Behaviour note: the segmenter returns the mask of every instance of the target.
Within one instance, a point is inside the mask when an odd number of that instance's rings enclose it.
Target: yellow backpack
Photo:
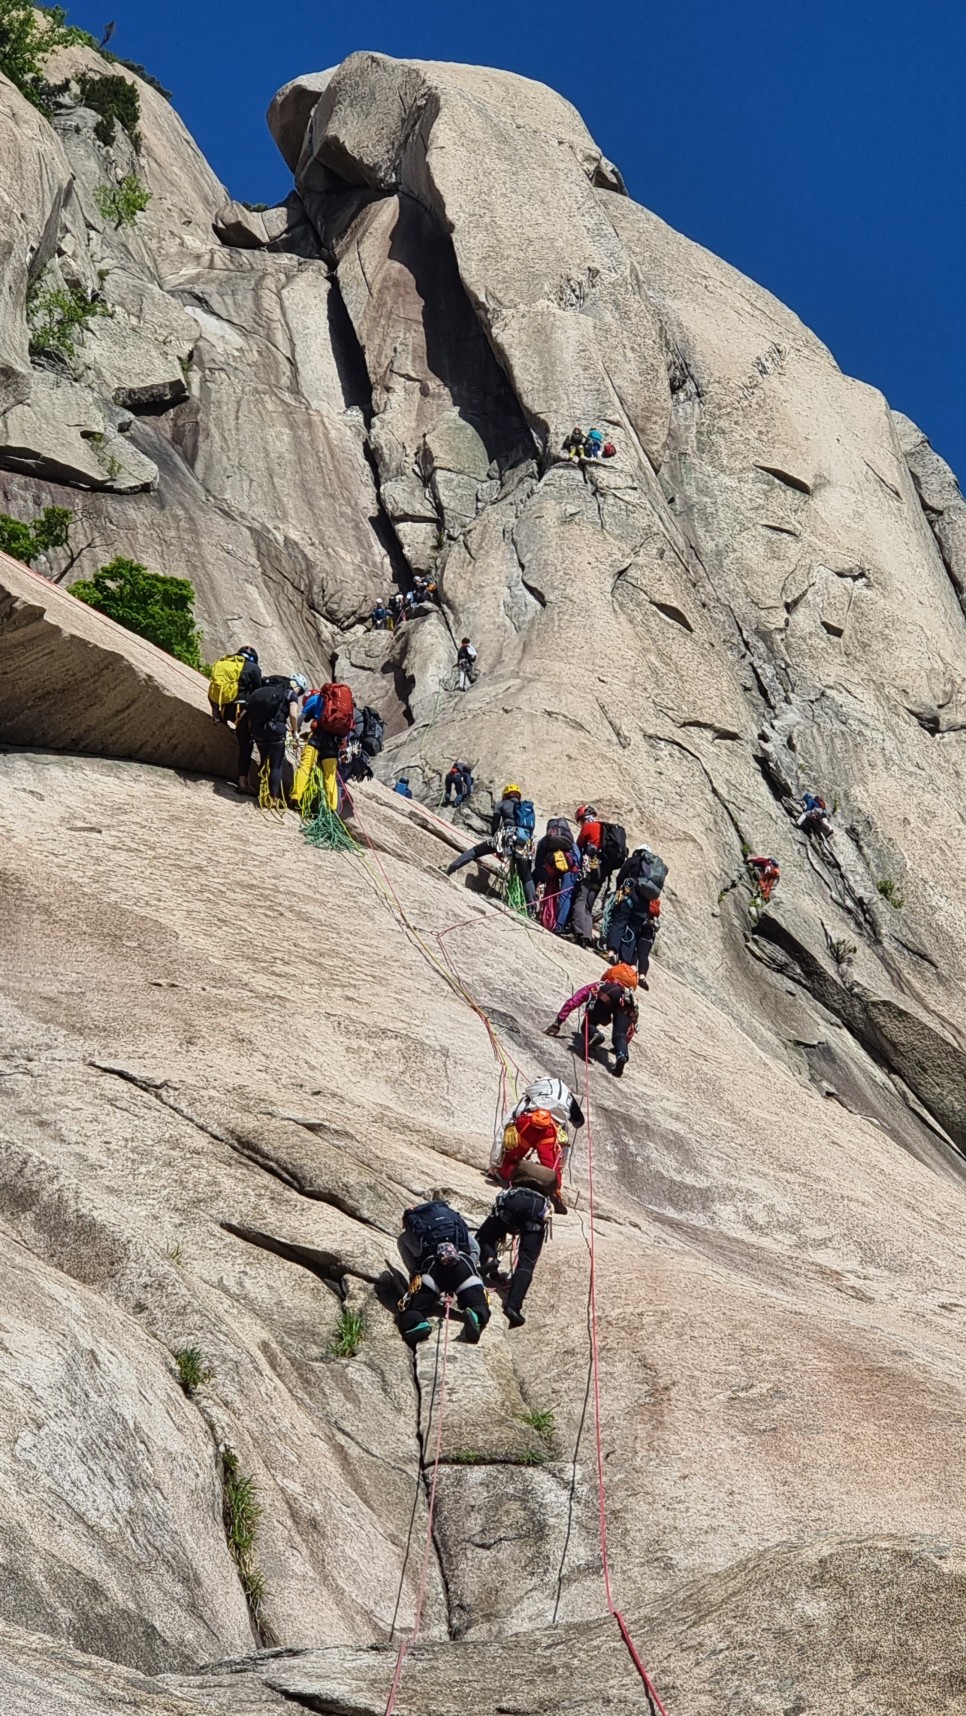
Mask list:
[[[246,665],[246,657],[240,654],[219,658],[212,666],[208,690],[209,700],[216,715],[220,713],[228,706],[237,702],[241,677]]]

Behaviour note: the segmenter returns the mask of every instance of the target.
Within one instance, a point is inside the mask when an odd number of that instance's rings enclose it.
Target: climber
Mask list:
[[[583,453],[585,444],[583,432],[579,426],[575,426],[563,443],[563,449],[571,461],[579,459]]]
[[[579,944],[589,948],[594,940],[593,909],[605,878],[602,872],[600,852],[603,840],[604,825],[597,817],[596,809],[589,805],[580,805],[576,810],[575,819],[578,823],[577,847],[581,863],[580,877],[574,890],[571,917],[572,935]]]
[[[475,1345],[491,1315],[479,1269],[479,1245],[460,1214],[442,1199],[434,1199],[406,1210],[397,1246],[409,1273],[409,1286],[398,1306],[397,1323],[406,1342],[413,1348],[431,1334],[429,1313],[438,1308],[441,1297],[453,1295],[463,1316],[465,1339]]]
[[[490,837],[468,849],[448,865],[446,874],[451,875],[472,861],[491,855],[507,858],[511,877],[519,878],[527,905],[534,906],[536,899],[530,856],[535,820],[534,808],[531,802],[523,799],[519,785],[510,782],[505,788],[501,800],[492,813]]]
[[[586,434],[584,442],[584,457],[589,460],[597,460],[603,456],[604,436],[598,428],[591,428]]]
[[[407,799],[413,799],[413,794],[409,782],[408,777],[400,776],[397,780],[393,789],[395,793]]]
[[[533,863],[533,878],[535,886],[542,891],[539,913],[541,925],[555,934],[564,934],[569,921],[574,892],[580,876],[581,859],[569,825],[564,818],[551,818],[543,835],[537,845]]]
[[[387,623],[389,616],[388,610],[380,598],[374,606],[371,613],[371,617],[373,629],[380,630],[386,629]]]
[[[757,885],[757,892],[763,905],[768,905],[780,877],[780,870],[777,862],[773,857],[757,856],[747,856],[746,863],[754,872]]]
[[[250,724],[245,713],[245,704],[248,697],[262,683],[257,652],[253,646],[242,646],[233,654],[219,659],[211,667],[208,692],[213,720],[233,727],[236,735],[237,757],[237,791],[250,793],[249,777],[253,748]]]
[[[637,966],[644,987],[650,956],[657,930],[660,913],[659,897],[667,874],[667,865],[649,846],[644,845],[633,852],[618,872],[615,899],[606,932],[605,947],[616,961]]]
[[[474,783],[470,765],[457,759],[445,776],[444,795],[444,805],[452,804],[457,808],[470,798]]]
[[[245,711],[253,742],[257,748],[263,771],[267,770],[268,795],[274,802],[283,804],[283,770],[286,736],[290,732],[293,738],[297,737],[299,718],[299,702],[308,689],[308,682],[302,674],[296,672],[288,676],[268,676],[248,698]]]
[[[527,1163],[521,1163],[515,1173],[513,1186],[499,1193],[491,1211],[477,1231],[483,1277],[499,1281],[499,1264],[497,1249],[510,1233],[518,1240],[516,1261],[509,1278],[508,1290],[504,1302],[504,1313],[512,1329],[525,1323],[522,1307],[545,1239],[549,1235],[552,1205],[545,1195],[527,1182]]]
[[[340,790],[338,769],[341,745],[352,732],[355,713],[353,697],[349,686],[332,681],[311,694],[306,701],[304,716],[308,718],[309,729],[296,772],[291,797],[300,807],[317,769],[321,772],[323,800],[328,810],[337,814],[340,806]]]
[[[477,659],[477,652],[469,637],[464,637],[461,641],[458,652],[457,664],[458,670],[458,689],[464,692],[468,690],[475,679],[475,666]]]
[[[339,766],[343,781],[350,780],[365,781],[373,778],[372,761],[383,750],[385,725],[380,713],[369,705],[361,709],[355,708],[351,732],[342,740],[339,753]]]
[[[823,797],[807,791],[802,797],[802,812],[796,821],[796,826],[810,835],[815,834],[830,838],[833,832],[828,808]]]
[[[391,624],[391,629],[399,629],[406,617],[406,612],[404,598],[400,592],[395,592],[389,599],[389,612]]]
[[[628,1059],[629,1046],[638,1023],[638,1010],[634,992],[638,985],[638,974],[630,965],[619,963],[611,968],[603,979],[583,986],[570,997],[546,1031],[546,1036],[559,1036],[561,1027],[571,1013],[582,1006],[586,1008],[582,1031],[586,1052],[601,1047],[604,1042],[604,1026],[612,1025],[612,1042],[615,1058],[614,1075],[621,1078]]]
[[[550,1196],[558,1213],[565,1214],[566,1208],[561,1199],[562,1174],[566,1156],[569,1152],[569,1139],[565,1128],[556,1121],[547,1109],[526,1109],[515,1118],[510,1118],[505,1125],[498,1160],[491,1159],[490,1175],[506,1184],[511,1184],[518,1166],[526,1161],[529,1180]]]

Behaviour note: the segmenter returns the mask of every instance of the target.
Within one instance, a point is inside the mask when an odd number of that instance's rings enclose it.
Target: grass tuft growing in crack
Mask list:
[[[556,1430],[555,1416],[553,1410],[532,1409],[523,1415],[522,1422],[537,1432],[548,1443],[552,1442],[555,1436]]]
[[[240,1580],[256,1627],[261,1627],[267,1590],[264,1577],[257,1565],[255,1553],[258,1528],[263,1510],[258,1500],[254,1479],[241,1473],[237,1455],[227,1444],[221,1448],[223,1492],[223,1516],[227,1543],[238,1570]]]
[[[894,880],[887,878],[878,881],[876,885],[878,893],[896,910],[904,909],[904,897],[898,885]]]
[[[205,1363],[201,1349],[195,1346],[186,1346],[177,1350],[174,1355],[181,1385],[186,1395],[190,1398],[198,1388],[212,1381],[213,1372]]]
[[[346,1306],[341,1310],[336,1330],[331,1343],[331,1351],[336,1357],[347,1358],[355,1355],[360,1346],[366,1331],[366,1319],[363,1311]]]

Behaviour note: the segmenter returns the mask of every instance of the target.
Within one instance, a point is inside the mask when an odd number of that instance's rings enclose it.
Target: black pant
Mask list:
[[[443,1295],[454,1295],[460,1311],[472,1310],[476,1314],[481,1328],[489,1321],[490,1311],[483,1283],[470,1260],[461,1254],[454,1265],[441,1264],[434,1258],[429,1258],[421,1269],[421,1285],[397,1315],[398,1326],[404,1335],[410,1332],[427,1319],[430,1312],[437,1308]]]
[[[237,715],[235,731],[238,757],[238,780],[247,780],[250,770],[252,760],[254,744],[253,735],[247,714],[242,709]]]
[[[648,902],[638,901],[631,896],[617,903],[614,908],[607,934],[607,948],[617,956],[618,961],[632,965],[638,964],[641,975],[646,975],[651,951],[656,934],[656,921],[649,916]]]
[[[451,801],[457,807],[463,803],[470,794],[462,778],[453,779],[447,777],[445,783],[445,790],[444,803],[448,805]]]
[[[521,882],[527,903],[533,905],[536,899],[536,892],[532,876],[532,866],[530,860],[517,851],[512,851],[509,860],[511,877],[516,874]],[[452,874],[469,863],[489,855],[497,855],[497,848],[494,839],[490,838],[476,844],[449,864],[446,874]]]
[[[263,765],[267,763],[269,772],[269,796],[277,800],[283,797],[283,769],[285,753],[285,733],[284,728],[280,736],[274,729],[270,729],[253,730],[253,740],[258,749],[260,760]]]
[[[519,1236],[517,1262],[512,1274],[505,1302],[507,1309],[520,1311],[531,1283],[535,1266],[542,1249],[546,1231],[545,1224],[516,1216],[511,1208],[515,1194],[511,1193],[502,1200],[502,1218],[495,1211],[484,1221],[477,1233],[481,1256],[481,1263],[484,1267],[496,1261],[496,1249],[509,1232]]]
[[[607,1003],[598,998],[593,1004],[588,1013],[588,1021],[592,1029],[604,1029],[608,1024],[612,1024],[612,1041],[615,1054],[626,1059],[629,1053],[628,1035],[631,1022],[629,1012],[620,1006],[612,1011]]]

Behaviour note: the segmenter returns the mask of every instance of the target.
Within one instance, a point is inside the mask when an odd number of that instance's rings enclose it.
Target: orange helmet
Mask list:
[[[535,1145],[544,1138],[555,1141],[557,1135],[555,1122],[548,1111],[541,1109],[535,1109],[523,1113],[516,1121],[517,1134],[527,1145]]]
[[[607,972],[603,980],[617,983],[626,988],[636,989],[638,985],[638,971],[626,963],[617,963]]]

